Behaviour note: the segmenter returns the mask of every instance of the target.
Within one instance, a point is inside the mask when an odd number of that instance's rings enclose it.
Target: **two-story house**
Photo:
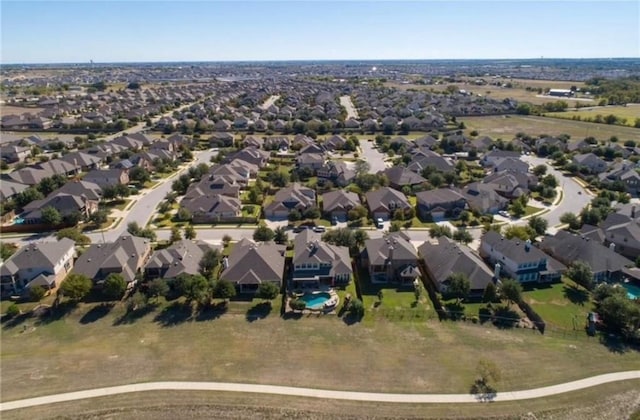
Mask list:
[[[292,288],[316,288],[322,285],[332,286],[349,284],[353,272],[348,247],[335,246],[321,241],[320,235],[310,230],[304,230],[296,236],[294,244],[294,254],[292,262]]]
[[[290,187],[283,188],[276,193],[274,199],[271,203],[264,207],[264,211],[265,217],[276,218],[285,218],[294,209],[303,212],[303,211],[316,206],[316,195],[315,190],[305,187],[298,183],[293,183]]]
[[[32,243],[20,249],[0,266],[0,288],[2,296],[18,295],[34,286],[41,286],[48,290],[57,287],[64,279],[73,266],[73,259],[75,255],[75,242],[67,238],[54,242]]]
[[[439,188],[433,190],[421,191],[416,194],[417,204],[417,211],[421,218],[428,220],[439,220],[448,217],[457,217],[467,206],[467,201],[464,195],[456,189],[448,188]]]
[[[383,187],[378,190],[367,192],[365,196],[370,213],[375,219],[380,218],[387,220],[392,218],[395,211],[400,210],[404,211],[406,213],[411,209],[411,205],[405,195],[401,192],[388,187]]]
[[[524,241],[517,239],[508,239],[493,231],[489,231],[481,238],[480,255],[492,265],[499,264],[499,275],[510,277],[523,284],[534,283],[546,283],[559,281],[562,273],[566,269],[565,265],[543,252],[528,241]]]
[[[284,253],[286,247],[272,243],[265,243],[257,244],[247,239],[243,239],[235,245],[230,255],[223,258],[220,279],[231,282],[240,293],[255,293],[261,283],[268,282],[281,286],[284,273],[285,260]]]
[[[365,241],[365,248],[363,251],[361,261],[362,266],[368,268],[369,273],[372,283],[398,283],[402,285],[411,285],[420,275],[420,271],[418,267],[418,254],[415,248],[404,234],[400,233],[394,233],[381,238],[371,239]]]

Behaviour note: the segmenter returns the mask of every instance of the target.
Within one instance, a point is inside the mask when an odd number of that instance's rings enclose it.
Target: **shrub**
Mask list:
[[[12,318],[17,316],[20,314],[20,310],[17,304],[16,303],[12,303],[7,309],[6,314],[7,317]]]
[[[44,297],[46,293],[45,289],[41,286],[35,286],[30,288],[29,293],[30,300],[34,302],[38,302]]]

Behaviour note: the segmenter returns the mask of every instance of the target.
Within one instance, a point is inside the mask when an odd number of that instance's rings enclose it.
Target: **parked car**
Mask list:
[[[326,228],[323,226],[315,226],[313,229],[314,232],[321,233],[326,232]]]
[[[376,226],[379,228],[383,228],[384,226],[384,220],[381,218],[377,218],[376,221]]]
[[[502,210],[504,211],[500,211],[497,213],[501,216],[508,218],[510,218],[510,214],[506,211]]]

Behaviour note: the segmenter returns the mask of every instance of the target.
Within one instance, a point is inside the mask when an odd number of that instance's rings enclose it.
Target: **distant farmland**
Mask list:
[[[640,129],[629,127],[592,123],[555,118],[530,116],[509,115],[511,116],[465,117],[461,117],[457,120],[465,123],[467,133],[476,130],[481,135],[486,135],[495,139],[500,138],[507,140],[511,139],[520,132],[533,136],[544,134],[556,136],[562,134],[569,134],[573,140],[580,140],[590,136],[600,140],[606,140],[613,136],[618,137],[621,141],[630,140],[640,141]]]
[[[582,120],[591,119],[593,120],[598,114],[603,118],[609,115],[614,115],[619,118],[625,118],[626,122],[625,125],[633,127],[637,118],[640,118],[640,104],[632,104],[625,106],[617,106],[595,107],[573,111],[550,113],[544,115],[556,118],[571,119],[575,116],[579,116]]]

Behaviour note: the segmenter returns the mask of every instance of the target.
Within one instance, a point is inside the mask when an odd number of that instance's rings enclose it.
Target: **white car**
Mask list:
[[[504,211],[500,211],[497,213],[501,216],[508,218],[510,218],[510,214],[506,211],[502,210]]]
[[[376,220],[376,224],[378,228],[383,228],[384,224],[384,220],[381,218],[377,218]]]
[[[313,229],[313,231],[318,233],[322,233],[326,231],[326,228],[323,226],[315,226]]]

